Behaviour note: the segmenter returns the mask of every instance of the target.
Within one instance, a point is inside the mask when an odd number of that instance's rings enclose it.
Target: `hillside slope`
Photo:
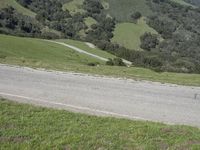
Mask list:
[[[18,12],[31,17],[35,17],[36,15],[37,14],[33,12],[26,8],[22,6],[17,2],[15,1],[17,0],[0,0],[0,9],[3,8],[5,8],[11,6],[17,10]]]
[[[182,72],[187,73],[200,73],[200,50],[199,46],[200,24],[200,13],[198,9],[185,5],[186,2],[179,0],[140,0],[142,1],[130,0],[123,1],[119,0],[63,0],[43,0],[37,1],[15,0],[20,4],[33,12],[37,13],[37,17],[33,18],[22,15],[12,8],[0,10],[0,32],[6,34],[52,39],[63,38],[79,40],[92,43],[99,48],[116,56],[127,60],[131,62],[136,66],[149,68],[159,71]],[[141,18],[145,18],[145,21],[140,22]]]
[[[6,64],[19,65],[37,68],[54,69],[56,70],[69,71],[93,74],[104,75],[127,78],[149,80],[154,81],[158,81],[164,83],[166,82],[187,85],[191,85],[200,86],[200,75],[195,74],[191,74],[163,73],[158,73],[151,70],[142,68],[134,67],[129,67],[109,66],[105,65],[105,63],[93,58],[83,54],[78,53],[73,50],[66,47],[58,44],[52,43],[39,39],[27,38],[23,38],[4,35],[0,35],[0,63]],[[76,41],[70,40],[59,40],[83,49],[103,57],[109,58],[109,57],[113,58],[114,56],[95,48],[90,48],[83,42]],[[100,63],[96,66],[87,65],[90,63]]]
[[[115,42],[129,49],[136,50],[142,50],[141,46],[140,48],[141,43],[140,38],[145,32],[149,32],[153,34],[158,34],[153,28],[149,27],[146,23],[145,18],[141,18],[136,22],[138,23],[118,23],[116,26],[114,33],[114,38],[113,36],[112,42]]]
[[[148,16],[152,14],[152,12],[148,5],[146,0],[102,0],[104,3],[107,2],[107,9],[105,11],[113,17],[117,19],[117,21],[121,22],[125,22],[130,21],[130,17],[133,12],[137,11],[141,12],[143,16]]]
[[[47,67],[54,68],[52,67],[64,68],[69,65],[86,65],[89,63],[93,62],[97,62],[102,63],[101,61],[92,57],[76,52],[73,50],[64,46],[63,46],[45,41],[40,39],[26,38],[22,38],[10,36],[0,35],[0,63],[16,64],[37,67]],[[12,43],[13,44],[8,44],[8,43]]]

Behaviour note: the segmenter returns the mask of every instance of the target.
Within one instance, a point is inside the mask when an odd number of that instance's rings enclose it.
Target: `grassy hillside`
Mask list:
[[[82,3],[83,5],[84,0],[73,0],[69,2],[68,2],[63,5],[63,10],[65,10],[66,9],[70,11],[70,15],[71,13],[72,15],[78,12],[82,13],[80,12],[85,12],[81,7]]]
[[[147,16],[151,14],[153,14],[152,13],[149,7],[146,3],[146,0],[102,0],[103,3],[104,1],[104,6],[106,1],[108,5],[108,6],[106,5],[107,8],[109,8],[105,11],[108,13],[113,17],[114,17],[119,21],[126,22],[124,21],[129,21],[130,17],[130,16],[133,12],[137,11],[141,12],[143,16]]]
[[[29,105],[20,104],[2,99],[0,99],[0,149],[8,150],[13,149],[80,149],[84,150],[101,149],[119,150],[124,149],[146,149],[150,150],[161,149],[200,149],[200,130],[196,128],[184,126],[172,126],[158,123],[139,121],[134,121],[123,119],[118,119],[106,117],[98,117],[80,114],[72,113],[66,111],[43,108]]]
[[[97,21],[91,17],[87,17],[86,19],[85,17],[85,23],[88,27],[92,27],[90,26],[97,23]]]
[[[30,10],[25,8],[19,4],[14,0],[0,0],[0,9],[3,8],[10,6],[11,6],[17,10],[18,12],[28,16],[35,17],[36,14],[31,11]]]
[[[121,23],[117,24],[116,28],[114,32],[114,36],[112,40],[112,42],[115,42],[127,48],[137,50],[141,50],[140,45],[140,36],[141,36],[146,32],[150,32],[156,34],[158,33],[153,29],[149,27],[144,19],[145,18],[141,18],[136,24],[134,23]]]
[[[95,47],[96,48],[93,48],[89,47],[86,43],[78,41],[67,39],[66,40],[60,39],[62,40],[57,40],[74,46],[75,46],[86,51],[90,53],[95,54],[102,57],[107,58],[114,58],[115,56],[105,51],[103,51]]]
[[[147,5],[147,1],[145,0],[139,0],[141,1],[135,0],[127,0],[123,1],[119,0],[102,0],[102,5],[103,3],[104,8],[106,8],[106,12],[117,19],[120,23],[117,24],[116,27],[112,41],[113,42],[120,44],[120,45],[130,49],[141,50],[140,45],[140,36],[144,34],[146,32],[156,33],[156,31],[148,26],[144,20],[145,16],[151,15],[152,13],[149,6]],[[130,22],[130,17],[132,13],[137,11],[141,12],[144,17],[137,22],[136,24],[132,23],[127,23]]]
[[[0,63],[18,65],[31,67],[51,69],[65,71],[70,71],[102,75],[127,78],[148,80],[153,81],[158,81],[164,83],[168,82],[169,83],[173,83],[187,85],[191,85],[200,86],[200,75],[196,74],[171,73],[158,73],[148,69],[133,67],[128,67],[108,66],[104,65],[104,63],[99,61],[86,55],[78,53],[72,50],[61,45],[56,44],[44,41],[40,39],[24,38],[2,35],[0,35]],[[90,48],[84,43],[76,41],[69,40],[65,41],[66,43],[82,48],[87,51],[92,53],[97,54],[103,57],[115,57],[103,51],[96,49]],[[97,62],[97,61],[101,64],[99,66],[91,67],[86,64],[93,62]]]
[[[28,38],[24,38],[14,37],[10,36],[0,35],[0,62],[3,63],[19,64],[38,67],[46,66],[47,67],[49,66],[54,67],[58,66],[63,68],[67,65],[74,64],[86,64],[90,62],[94,62],[99,61],[95,59],[86,55],[75,52],[75,51],[63,46],[56,44],[44,41],[44,40]],[[11,44],[8,43],[13,43]]]

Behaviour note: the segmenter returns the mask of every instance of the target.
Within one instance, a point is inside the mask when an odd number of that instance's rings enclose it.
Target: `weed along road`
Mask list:
[[[191,125],[200,127],[200,87],[178,86],[180,85],[165,84],[143,81],[138,81],[105,77],[90,76],[82,74],[58,72],[54,71],[34,70],[34,69],[18,67],[14,66],[0,65],[0,96],[16,101],[63,109],[98,115],[104,115],[129,118],[132,119],[155,121],[173,124],[180,124]]]

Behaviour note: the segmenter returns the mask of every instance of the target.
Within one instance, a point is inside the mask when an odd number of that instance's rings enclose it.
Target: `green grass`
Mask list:
[[[67,10],[65,9],[69,10],[70,14],[72,14],[72,15],[78,12],[83,13],[81,12],[86,12],[84,11],[86,10],[82,9],[82,5],[84,1],[85,0],[73,0],[69,2],[68,2],[63,5],[63,10]]]
[[[114,36],[112,40],[112,42],[118,43],[119,44],[127,48],[137,50],[141,50],[140,45],[140,36],[141,36],[146,32],[150,32],[156,34],[158,33],[154,30],[155,29],[149,27],[146,23],[145,19],[143,18],[142,18],[138,20],[136,24],[134,23],[121,23],[117,24],[116,28],[114,32]]]
[[[17,10],[18,12],[31,17],[35,17],[37,15],[35,13],[26,8],[25,8],[18,3],[14,0],[0,0],[0,9],[3,8],[7,8],[5,7],[11,6]]]
[[[109,4],[107,0],[101,0],[102,6],[103,4],[104,9],[108,10],[109,8]]]
[[[97,23],[97,21],[91,17],[87,17],[86,19],[85,17],[85,24],[89,27],[92,25]]]
[[[157,123],[141,121],[134,121],[123,119],[119,119],[108,117],[98,117],[69,112],[62,110],[56,110],[15,103],[4,99],[0,99],[0,149],[8,150],[21,149],[70,149],[93,150],[100,149],[121,150],[142,149],[146,150],[167,149],[200,149],[200,129],[186,126],[173,126]]]
[[[96,62],[99,61],[86,55],[78,53],[61,45],[56,44],[44,41],[39,39],[25,38],[14,37],[12,36],[0,35],[0,63],[7,64],[11,64],[36,68],[43,68],[56,70],[67,71],[71,71],[92,74],[104,75],[108,76],[128,78],[140,80],[144,80],[157,81],[164,83],[172,83],[185,85],[189,85],[200,86],[200,74],[192,74],[170,73],[158,73],[148,69],[134,67],[130,67],[106,66],[102,61],[99,66],[93,67],[89,67],[87,64],[90,62]],[[103,51],[96,49],[89,48],[85,43],[69,40],[65,43],[71,44],[92,53],[97,54],[104,57],[104,56],[109,58],[114,56],[107,53]]]
[[[63,39],[65,40],[61,39],[63,40],[58,40],[56,41],[64,42],[64,43],[72,45],[84,50],[90,53],[106,58],[115,58],[115,56],[105,51],[103,51],[97,48],[92,48],[90,47],[84,42],[77,41],[68,39]]]
[[[74,64],[80,65],[86,64],[89,62],[97,62],[98,60],[87,55],[83,54],[81,54],[64,46],[44,41],[44,40],[29,38],[22,38],[10,36],[2,35],[0,35],[0,62],[3,63],[19,64],[38,67],[42,66],[42,64],[50,66],[58,66],[63,67],[67,65]]]
[[[105,11],[108,13],[113,17],[115,17],[118,21],[122,22],[126,22],[130,20],[130,16],[133,12],[137,11],[141,12],[143,16],[147,16],[152,14],[152,12],[146,2],[146,0],[101,0],[106,7],[107,8],[109,8]],[[105,3],[106,2],[108,3]]]

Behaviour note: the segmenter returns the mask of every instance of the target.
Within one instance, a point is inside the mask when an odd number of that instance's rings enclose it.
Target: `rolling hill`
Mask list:
[[[153,28],[149,27],[146,23],[145,18],[141,18],[136,22],[138,23],[119,23],[117,24],[114,32],[114,36],[112,40],[112,42],[115,42],[127,48],[135,50],[143,50],[140,48],[141,40],[140,42],[140,38],[145,32],[149,32],[153,34],[158,34]]]
[[[155,102],[165,96],[173,106],[173,102],[164,91],[172,92],[171,97],[178,99],[176,90],[180,90],[185,86],[200,86],[200,12],[195,0],[69,0],[0,0],[0,65],[6,68],[16,68],[9,65],[31,67],[26,69],[32,72],[32,68],[49,70],[44,72],[48,73],[54,70],[57,77],[42,81],[42,78],[34,76],[36,80],[20,82],[24,79],[30,79],[33,75],[21,77],[21,68],[17,72],[7,72],[1,71],[3,87],[0,95],[9,96],[14,99],[21,98],[25,100],[34,100],[42,104],[48,97],[52,97],[51,105],[64,105],[58,95],[62,95],[67,102],[71,101],[74,105],[64,104],[73,110],[73,105],[84,110],[83,113],[93,109],[96,114],[101,111],[114,116],[121,110],[122,103],[113,99],[112,95],[119,91],[119,99],[124,100],[123,96],[127,97],[125,90],[129,89],[131,94],[125,107],[129,107],[131,98],[137,97],[141,115],[145,110],[143,104],[150,109],[150,116],[156,112],[149,104],[156,104],[143,94],[146,88],[148,94],[156,98]],[[173,126],[158,123],[120,119],[95,117],[52,109],[48,109],[15,103],[0,97],[0,149],[127,149],[190,149],[188,148],[199,149],[200,129],[177,125]],[[187,105],[192,103],[198,111],[198,87],[190,87],[186,97],[180,91],[180,102],[192,112]],[[76,83],[79,88],[90,97],[92,101],[98,96],[100,100],[93,108],[91,104],[83,106],[84,99],[89,103],[87,98],[73,86],[79,77],[81,81]],[[171,118],[170,110],[167,102],[163,107],[163,115],[159,115],[165,120],[167,114]],[[64,72],[63,76],[66,80],[57,75],[58,71],[73,72],[73,80],[69,80]],[[116,113],[113,109],[103,107],[98,110],[100,103],[114,106],[115,101],[118,106]],[[152,81],[161,83],[152,83],[163,88],[160,92],[150,86]],[[101,96],[105,91],[109,94],[109,98],[115,100],[111,102]],[[122,84],[112,84],[113,77],[118,79]],[[103,83],[102,76],[109,76],[104,79],[110,88],[106,87]],[[127,60],[133,64],[127,66],[123,63],[123,59]],[[93,80],[94,84],[89,85],[89,81],[84,79],[91,75],[88,80]],[[135,87],[141,92],[141,96],[136,92],[132,94]],[[42,87],[48,87],[48,93],[43,92]],[[45,84],[52,80],[52,86]],[[38,90],[31,90],[31,84]],[[18,85],[22,85],[20,89],[14,90]],[[140,80],[148,80],[144,85]],[[178,118],[180,112],[175,108]],[[193,113],[194,117],[198,117],[198,113]],[[29,93],[26,98],[23,92]],[[145,99],[148,103],[139,102]],[[134,104],[129,109],[134,110]],[[128,79],[139,80],[138,82],[133,81]],[[66,88],[62,88],[61,81]],[[121,112],[123,117],[128,116]],[[187,104],[187,100],[193,101]],[[47,78],[45,73],[42,77]],[[98,75],[99,81],[95,80]],[[55,96],[51,93],[56,91]],[[98,86],[103,87],[101,91]],[[75,95],[70,97],[69,93]],[[192,122],[190,117],[186,118]],[[67,97],[61,94],[66,93]],[[127,88],[124,84],[131,87]],[[81,103],[76,100],[80,99]],[[43,72],[41,70],[35,72]],[[7,75],[11,75],[9,79]],[[71,87],[73,92],[70,92]]]
[[[32,1],[28,2],[25,0],[11,0],[7,1],[1,1],[3,7],[6,3],[14,7],[17,11],[13,10],[12,8],[0,10],[1,17],[0,22],[0,33],[22,36],[50,39],[70,39],[93,43],[96,47],[114,55],[132,62],[136,66],[149,68],[158,71],[164,71],[190,73],[200,73],[200,50],[198,45],[200,30],[200,13],[196,7],[187,7],[192,5],[186,2],[188,1],[176,0],[171,0],[167,1],[159,0],[143,0],[139,1],[133,0],[128,0],[124,1],[118,0],[57,0],[50,0]],[[23,8],[38,15],[35,18],[27,17],[27,15]],[[24,16],[16,12],[24,12]]]
[[[17,2],[15,1],[17,0],[1,0],[0,3],[0,9],[3,8],[5,8],[11,6],[17,10],[18,12],[31,17],[35,17],[36,15],[37,14],[33,12],[26,8],[22,6]]]
[[[56,44],[45,41],[40,39],[26,38],[14,37],[12,36],[0,35],[0,63],[16,64],[35,67],[54,68],[64,68],[71,65],[73,66],[77,65],[86,65],[89,63],[93,62],[104,63],[92,57],[79,53],[69,48]],[[8,43],[12,43],[13,44],[8,44]]]
[[[107,5],[107,9],[104,10],[113,17],[117,19],[117,21],[122,22],[129,22],[130,20],[130,16],[133,12],[137,11],[141,12],[143,16],[148,16],[152,14],[152,12],[148,5],[147,4],[146,0],[114,0],[101,0],[105,3],[106,1]]]
[[[115,56],[105,51],[103,51],[96,47],[92,44],[91,43],[87,43],[79,41],[67,39],[60,39],[55,41],[63,42],[67,44],[72,45],[78,48],[85,50],[87,52],[97,55],[101,57],[108,58],[114,58]]]
[[[173,83],[187,85],[193,85],[200,86],[200,75],[196,74],[191,74],[169,73],[160,73],[147,69],[135,67],[130,67],[108,66],[104,64],[106,63],[87,55],[79,53],[74,50],[58,44],[45,41],[45,40],[33,38],[26,38],[10,36],[0,34],[0,63],[7,64],[25,66],[29,67],[51,69],[65,71],[69,71],[93,74],[112,76],[119,77],[125,77],[129,78],[155,81]],[[113,58],[116,57],[106,52],[96,48],[89,47],[86,43],[78,41],[62,39],[63,40],[57,40],[77,47],[82,49],[86,51],[100,56],[106,58]],[[87,65],[90,63],[97,63],[100,65],[94,66]]]

